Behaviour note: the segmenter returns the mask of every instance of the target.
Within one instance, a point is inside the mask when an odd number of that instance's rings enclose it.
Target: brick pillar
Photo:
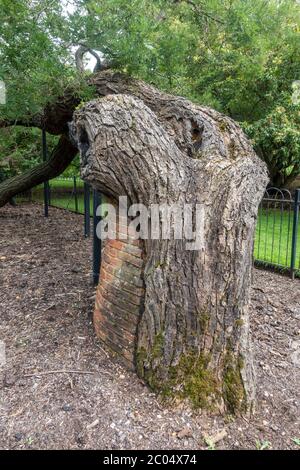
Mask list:
[[[96,293],[96,298],[94,314],[94,323],[96,334],[105,345],[115,353],[119,355],[127,367],[135,369],[135,351],[137,327],[141,308],[143,303],[144,289],[141,275],[141,271],[143,263],[141,241],[133,239],[129,233],[127,241],[120,240],[121,235],[125,233],[124,224],[127,220],[122,220],[118,218],[117,223],[116,231],[118,235],[116,240],[109,240],[105,241],[102,255],[102,261],[99,282]]]

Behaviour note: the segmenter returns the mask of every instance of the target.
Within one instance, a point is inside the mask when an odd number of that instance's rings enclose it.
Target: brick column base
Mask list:
[[[99,282],[96,292],[96,297],[94,315],[94,325],[96,333],[100,340],[110,349],[115,353],[119,355],[127,367],[131,369],[135,369],[135,352],[137,329],[141,308],[143,304],[144,290],[141,274],[143,262],[142,257],[143,253],[140,240],[134,240],[130,233],[127,240],[119,240],[125,232],[124,220],[118,218],[116,230],[117,236],[117,240],[105,240],[102,255],[102,259]]]

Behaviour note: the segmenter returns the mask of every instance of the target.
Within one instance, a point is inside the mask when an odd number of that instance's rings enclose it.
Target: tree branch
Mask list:
[[[61,174],[74,158],[77,153],[77,149],[70,141],[67,135],[63,134],[48,160],[42,163],[20,175],[15,176],[4,181],[0,186],[0,207],[6,204],[11,198],[20,193],[28,190],[35,186],[55,177]]]
[[[98,72],[105,69],[109,68],[109,66],[106,62],[101,60],[99,55],[94,50],[83,43],[78,42],[79,48],[76,50],[75,55],[75,61],[77,70],[82,73],[85,71],[83,59],[84,55],[88,52],[96,58],[96,64],[93,70],[94,73]]]
[[[204,11],[203,7],[199,4],[197,4],[192,0],[174,0],[174,3],[185,3],[191,6],[196,13],[205,17],[220,24],[225,24],[223,23],[225,22],[220,19],[205,11]]]
[[[35,116],[29,120],[25,119],[21,119],[9,120],[4,119],[0,120],[0,129],[10,127],[16,126],[31,127],[41,127],[41,117],[39,116]]]

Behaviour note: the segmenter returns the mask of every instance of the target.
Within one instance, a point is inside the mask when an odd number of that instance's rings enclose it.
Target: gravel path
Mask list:
[[[300,449],[292,439],[300,438],[299,415],[300,361],[300,283],[274,273],[255,270],[251,309],[253,341],[257,364],[258,400],[256,415],[250,420],[212,417],[181,405],[171,408],[159,401],[135,375],[123,369],[116,359],[111,359],[95,337],[91,320],[94,292],[91,282],[91,241],[83,238],[83,217],[51,207],[49,219],[43,218],[41,205],[24,205],[16,208],[6,207],[0,210],[0,341],[5,341],[7,362],[0,370],[0,449],[87,449],[206,449],[205,435],[216,441],[215,448],[255,449],[258,441],[275,449]]]

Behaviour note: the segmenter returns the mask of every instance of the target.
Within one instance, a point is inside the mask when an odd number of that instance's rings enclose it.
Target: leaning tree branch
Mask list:
[[[30,120],[34,126],[40,128],[53,135],[64,135],[52,156],[52,163],[41,164],[23,174],[5,181],[0,186],[0,207],[4,205],[14,196],[60,174],[72,160],[76,154],[76,144],[69,141],[66,137],[69,133],[68,123],[72,121],[74,112],[79,103],[80,99],[72,89],[68,89],[63,96],[59,97],[55,102],[48,104],[40,115],[34,116]],[[191,155],[197,150],[199,133],[199,143],[201,139],[201,129],[190,129],[190,119],[185,127],[178,129],[179,118],[176,110],[170,111],[167,103],[173,103],[174,96],[163,93],[141,81],[120,73],[116,73],[110,70],[104,70],[99,73],[93,74],[87,78],[87,83],[93,87],[99,97],[115,94],[128,94],[143,100],[158,116],[166,128],[176,136],[175,141],[180,149],[186,151]],[[202,108],[204,112],[212,116],[214,111]],[[4,122],[3,127],[15,124],[15,122]],[[65,150],[61,152],[61,143],[65,143]],[[29,125],[26,120],[17,121],[19,126],[24,121]],[[184,104],[185,100],[178,98]]]
[[[48,161],[42,163],[20,175],[15,176],[6,180],[0,184],[0,207],[4,206],[13,197],[20,193],[28,190],[35,186],[60,175],[68,166],[77,154],[77,148],[68,138],[69,129],[68,124],[72,119],[74,111],[80,100],[76,93],[71,88],[66,90],[64,95],[60,97],[53,103],[47,104],[42,113],[40,113],[27,119],[23,118],[16,120],[0,120],[0,128],[6,128],[12,126],[34,127],[42,129],[51,134],[61,136],[58,144],[53,151]]]
[[[39,116],[34,116],[33,118],[27,119],[24,118],[12,120],[6,119],[1,119],[0,122],[0,129],[16,126],[29,127],[40,127],[41,125],[41,117]]]
[[[15,176],[4,181],[0,186],[0,207],[6,204],[11,198],[20,193],[28,190],[35,186],[55,177],[59,175],[64,171],[74,158],[77,153],[77,148],[72,144],[67,135],[63,134],[60,138],[58,144],[55,148],[47,161],[42,163],[20,175]]]
[[[80,103],[80,99],[72,88],[68,88],[65,92],[63,96],[59,96],[55,101],[47,104],[42,112],[32,116],[24,117],[15,120],[9,119],[0,119],[0,129],[14,126],[35,127],[42,129],[53,135],[59,135],[68,133],[68,127],[67,123],[72,120],[73,113],[76,107]]]

